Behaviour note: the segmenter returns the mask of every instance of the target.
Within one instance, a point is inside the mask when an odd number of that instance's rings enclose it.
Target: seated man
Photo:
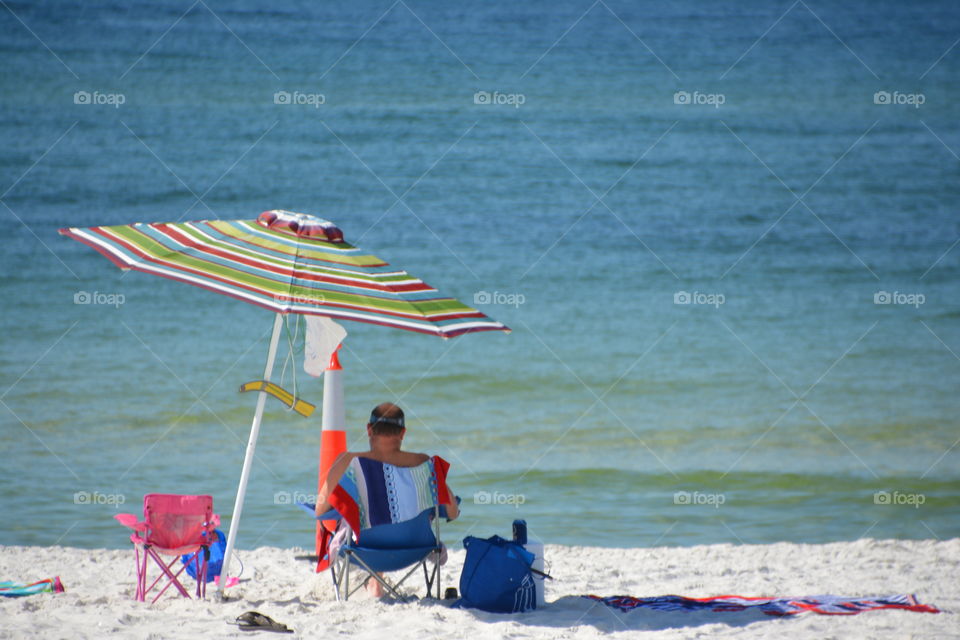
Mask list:
[[[429,460],[429,455],[404,451],[400,448],[405,432],[404,414],[400,406],[385,401],[373,409],[367,427],[370,449],[364,452],[345,452],[339,456],[331,467],[322,485],[317,499],[316,512],[318,516],[332,508],[329,499],[352,461],[356,458],[367,458],[398,467],[415,467]],[[442,503],[446,510],[448,519],[453,520],[459,515],[458,506],[454,500],[452,503]],[[380,583],[372,580],[367,584],[371,595],[382,596]],[[451,489],[449,495],[454,495]]]

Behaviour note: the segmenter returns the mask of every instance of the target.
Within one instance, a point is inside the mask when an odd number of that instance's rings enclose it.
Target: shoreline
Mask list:
[[[66,592],[0,599],[0,614],[5,620],[0,637],[100,637],[107,634],[136,638],[241,637],[250,635],[227,623],[244,611],[257,610],[296,630],[290,637],[316,637],[325,633],[347,633],[353,637],[394,637],[533,638],[622,636],[659,638],[726,637],[900,637],[910,634],[944,637],[957,634],[960,594],[955,577],[960,569],[960,540],[861,540],[823,544],[703,545],[689,547],[619,548],[546,545],[546,571],[556,578],[546,586],[546,606],[525,614],[504,615],[451,608],[436,599],[404,603],[372,600],[360,591],[348,603],[336,603],[328,573],[314,574],[309,549],[264,547],[238,552],[243,565],[240,585],[227,590],[228,602],[215,603],[210,585],[206,601],[185,600],[168,592],[154,605],[134,602],[134,550],[0,546],[0,580],[31,581],[61,576]],[[825,616],[808,613],[782,618],[730,612],[671,612],[636,610],[623,613],[579,596],[625,595],[641,597],[673,594],[694,597],[725,595],[796,597],[829,594],[845,596],[881,596],[896,593],[915,594],[920,602],[942,610],[937,614],[890,610],[865,612],[854,616]],[[454,547],[443,570],[443,587],[457,586],[465,552]],[[424,595],[417,573],[405,583],[405,591]]]

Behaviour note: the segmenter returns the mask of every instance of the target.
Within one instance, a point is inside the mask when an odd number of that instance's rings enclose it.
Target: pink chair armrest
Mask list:
[[[147,527],[146,522],[139,522],[137,516],[133,514],[117,514],[113,517],[120,523],[136,531],[145,531]]]
[[[218,514],[212,514],[212,517],[210,523],[213,528],[219,527],[220,525],[220,518]]]

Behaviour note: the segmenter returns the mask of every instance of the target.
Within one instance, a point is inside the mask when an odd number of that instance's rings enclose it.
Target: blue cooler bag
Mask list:
[[[455,606],[474,608],[496,613],[513,613],[536,609],[536,592],[531,567],[535,556],[517,543],[495,535],[487,540],[469,536],[462,540],[467,553],[460,579],[460,599]]]
[[[226,544],[226,538],[222,530],[217,529],[215,532],[217,536],[217,541],[213,542],[209,547],[210,555],[208,562],[206,578],[206,582],[212,582],[221,573]],[[194,561],[197,555],[201,553],[202,549],[193,553],[182,556],[182,561],[186,566],[186,571],[190,577],[197,579],[197,574],[196,564]]]

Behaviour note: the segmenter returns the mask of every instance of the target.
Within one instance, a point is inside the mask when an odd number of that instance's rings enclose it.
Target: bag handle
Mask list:
[[[544,572],[539,570],[532,567],[528,569],[533,573],[543,577],[547,579],[553,580],[554,578],[550,575]]]

